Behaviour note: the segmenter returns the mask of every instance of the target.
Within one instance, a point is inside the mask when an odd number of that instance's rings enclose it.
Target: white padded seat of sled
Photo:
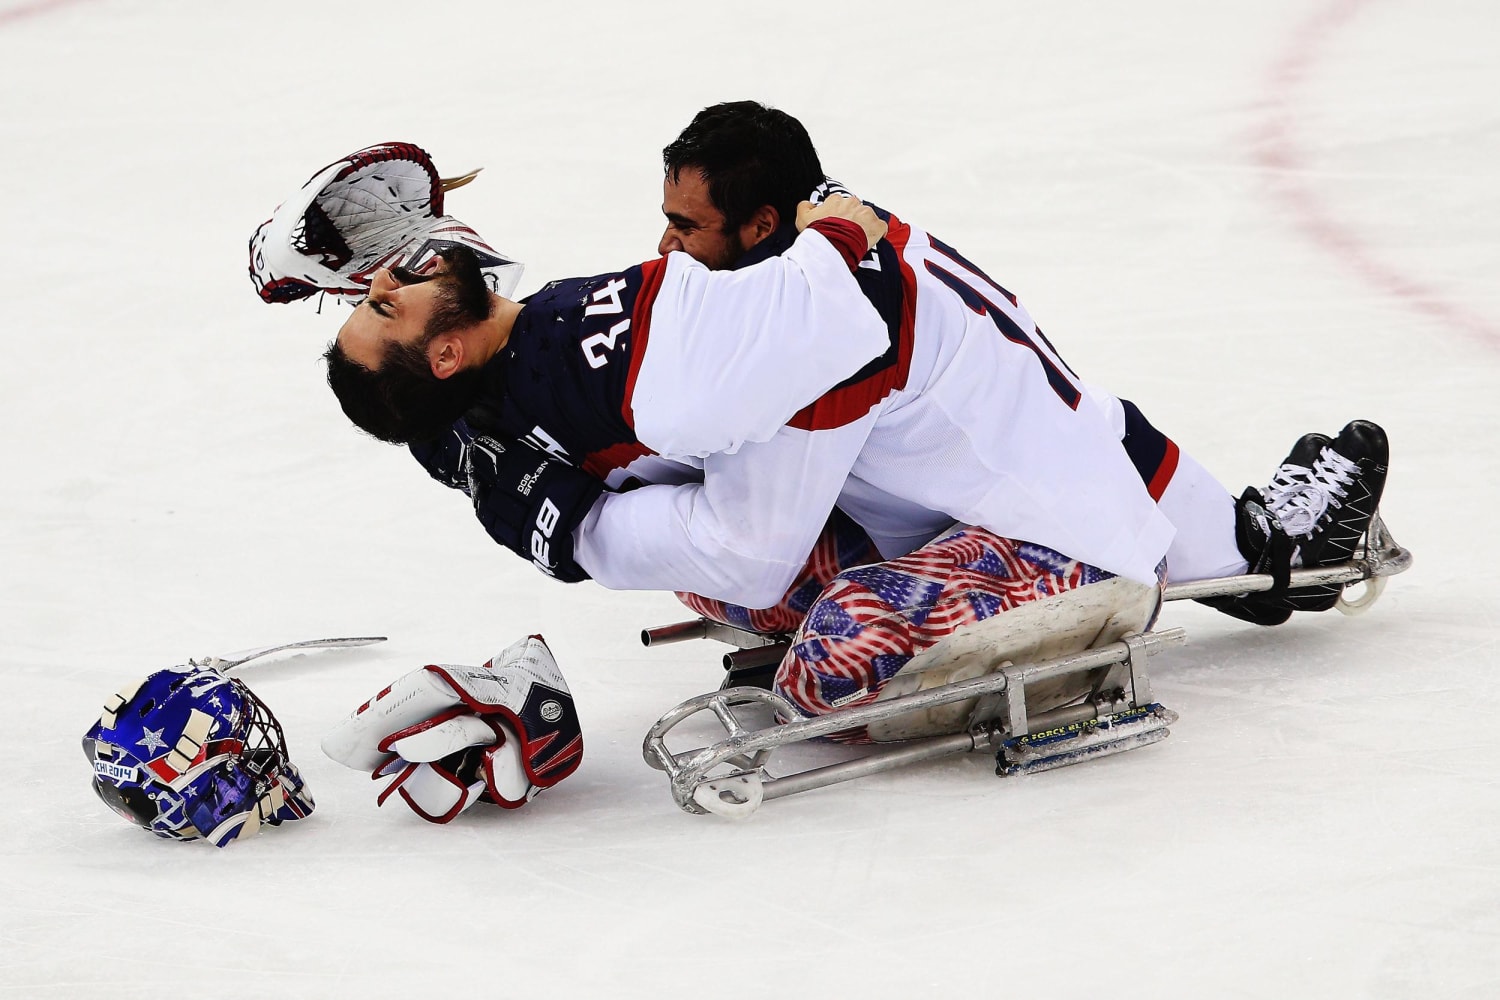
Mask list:
[[[1048,598],[1028,602],[955,632],[912,658],[881,690],[877,702],[989,674],[1007,664],[1037,662],[1116,642],[1128,634],[1145,631],[1162,598],[1160,588],[1117,576]],[[973,699],[900,715],[868,726],[869,737],[879,743],[955,733],[966,729],[978,699]],[[1027,712],[1033,714],[1072,703],[1086,696],[1109,668],[1100,668],[1092,672],[1055,678],[1026,687]]]

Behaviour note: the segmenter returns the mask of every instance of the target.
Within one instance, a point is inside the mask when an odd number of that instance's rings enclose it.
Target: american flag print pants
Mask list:
[[[892,560],[854,564],[838,561],[841,553],[869,554],[874,546],[858,547],[847,527],[830,524],[800,577],[780,604],[772,608],[750,611],[690,595],[678,594],[690,607],[707,617],[759,631],[795,631],[790,649],[777,670],[774,689],[806,715],[818,715],[875,701],[884,685],[916,655],[954,632],[1024,604],[1109,579],[1114,575],[1039,545],[1005,538],[980,527],[959,526],[905,556]],[[758,622],[776,627],[756,628]]]

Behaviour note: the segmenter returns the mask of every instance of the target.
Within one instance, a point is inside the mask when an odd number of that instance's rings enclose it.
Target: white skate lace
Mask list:
[[[1283,465],[1265,492],[1267,510],[1277,518],[1288,535],[1294,537],[1312,537],[1329,507],[1338,508],[1358,470],[1358,465],[1326,446],[1311,469],[1290,465]]]
[[[1280,466],[1270,484],[1261,491],[1267,511],[1278,513],[1281,507],[1285,506],[1291,498],[1305,489],[1312,475],[1312,468],[1289,463]]]

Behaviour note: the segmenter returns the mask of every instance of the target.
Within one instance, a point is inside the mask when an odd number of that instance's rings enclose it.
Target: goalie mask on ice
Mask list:
[[[507,808],[519,808],[578,769],[582,753],[581,731],[570,692],[544,639],[532,635],[513,644],[482,666],[428,665],[402,676],[352,713],[326,736],[321,747],[330,758],[387,782],[377,798],[380,805],[396,794],[418,815],[433,823],[447,823],[477,802],[485,801]]]
[[[323,168],[259,227],[250,240],[250,277],[265,302],[290,302],[323,292],[346,297],[354,304],[366,297],[372,277],[379,268],[398,266],[419,272],[446,249],[463,245],[474,252],[491,291],[509,298],[519,281],[524,267],[488,245],[467,225],[444,213],[444,193],[471,181],[477,171],[454,179],[441,179],[427,152],[410,143],[388,142],[360,150]]]
[[[219,847],[256,832],[264,822],[275,825],[309,815],[315,805],[299,773],[288,757],[281,727],[266,705],[239,679],[227,677],[213,666],[189,665],[161,670],[110,697],[99,718],[83,737],[83,748],[94,769],[93,786],[100,798],[122,817],[165,838],[184,840],[205,839]]]

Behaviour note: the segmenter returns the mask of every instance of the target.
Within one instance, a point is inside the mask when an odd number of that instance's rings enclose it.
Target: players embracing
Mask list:
[[[1222,611],[1266,625],[1335,604],[1339,588],[1287,588],[1289,569],[1347,561],[1374,514],[1384,482],[1387,445],[1378,426],[1357,420],[1336,436],[1304,436],[1267,486],[1234,496],[1129,403],[1081,380],[1016,298],[961,252],[896,215],[861,203],[827,181],[807,133],[793,117],[750,101],[706,108],[665,151],[662,257],[609,274],[555,281],[517,302],[485,277],[510,264],[472,233],[426,254],[404,245],[367,272],[369,291],[328,351],[329,380],[349,418],[380,439],[407,444],[433,479],[465,493],[490,537],[561,580],[593,579],[609,588],[675,590],[698,612],[751,630],[796,632],[774,685],[800,711],[812,715],[879,700],[930,646],[969,626],[1028,605],[1063,604],[1077,624],[1078,649],[1150,627],[1164,581],[1271,572],[1282,584],[1271,592],[1216,599]],[[451,787],[480,788],[483,770],[453,757]],[[329,201],[327,171],[322,187],[292,209],[306,214]],[[359,239],[353,224],[333,235],[346,247]]]

